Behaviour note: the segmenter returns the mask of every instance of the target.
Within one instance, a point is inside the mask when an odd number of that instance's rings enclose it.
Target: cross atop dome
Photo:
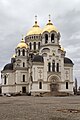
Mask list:
[[[35,15],[35,24],[37,24],[37,15]]]
[[[51,15],[49,13],[49,17],[47,25],[53,25],[51,21]]]
[[[22,35],[22,39],[21,42],[25,42],[23,33]]]
[[[51,15],[49,13],[49,23],[51,20]]]
[[[35,21],[37,21],[37,15],[35,15]]]

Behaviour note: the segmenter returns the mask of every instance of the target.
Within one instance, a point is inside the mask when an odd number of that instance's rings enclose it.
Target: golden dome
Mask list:
[[[28,46],[23,39],[23,37],[21,41],[17,46],[17,48],[28,48]]]
[[[50,19],[42,31],[42,33],[47,31],[48,32],[50,33],[52,31],[58,32],[57,28],[51,23],[51,21]]]
[[[27,34],[27,36],[32,35],[37,35],[41,34],[42,30],[37,23],[37,21],[35,21],[35,23],[32,28],[31,28]]]

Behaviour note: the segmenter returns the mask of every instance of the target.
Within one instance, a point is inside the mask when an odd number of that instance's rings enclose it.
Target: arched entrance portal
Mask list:
[[[58,84],[56,83],[52,83],[51,82],[50,87],[51,92],[55,92],[58,91]]]
[[[59,80],[59,77],[55,76],[50,76],[48,80],[49,80],[50,86],[50,91],[53,92],[57,92],[59,89],[59,82],[58,84]]]

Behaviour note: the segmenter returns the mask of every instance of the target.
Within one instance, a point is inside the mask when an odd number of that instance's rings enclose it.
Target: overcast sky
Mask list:
[[[51,19],[53,23],[61,33],[61,38],[60,42],[62,46],[66,51],[66,56],[73,60],[74,64],[74,78],[76,77],[78,80],[79,86],[80,84],[80,0],[0,0],[0,70],[2,70],[3,66],[11,61],[10,60],[10,59],[13,55],[15,51],[15,49],[17,45],[20,41],[22,37],[22,33],[25,36],[27,32],[32,26],[34,23],[34,16],[37,15],[38,17],[38,22],[41,28],[43,28],[47,22],[48,21],[48,17],[49,13],[51,15]]]

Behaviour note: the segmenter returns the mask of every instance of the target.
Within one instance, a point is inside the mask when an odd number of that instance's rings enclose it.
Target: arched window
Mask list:
[[[59,63],[57,63],[57,66],[56,71],[59,72]]]
[[[48,34],[45,34],[45,43],[48,43]]]
[[[54,34],[51,34],[51,42],[54,43]]]
[[[6,75],[4,77],[4,84],[6,84],[7,80]]]
[[[35,37],[38,39],[38,36]]]
[[[23,62],[23,67],[25,67],[25,62]]]
[[[40,49],[40,42],[38,42],[38,49]]]
[[[66,82],[66,89],[68,89],[68,82]]]
[[[39,82],[39,89],[42,89],[42,82]]]
[[[34,38],[35,40],[35,35]]]
[[[25,82],[25,75],[23,75],[23,82]]]
[[[34,42],[34,50],[36,50],[36,42]]]
[[[23,48],[22,53],[22,55],[25,56],[25,50]]]
[[[31,56],[31,59],[33,59],[33,56],[34,54],[29,55]]]
[[[32,43],[31,42],[29,43],[30,49],[31,51],[32,48]]]
[[[52,66],[52,71],[55,72],[55,61],[53,59]]]
[[[48,63],[48,72],[52,71],[51,70],[51,63]]]
[[[18,56],[20,56],[20,50],[18,50]]]

